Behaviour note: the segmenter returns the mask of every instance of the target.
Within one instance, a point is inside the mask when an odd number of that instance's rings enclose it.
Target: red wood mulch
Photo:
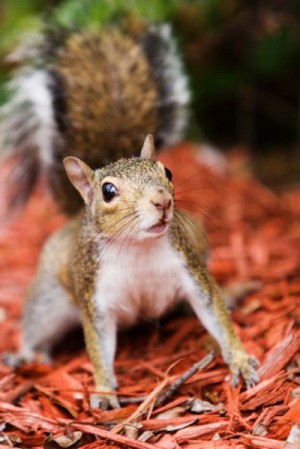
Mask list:
[[[144,397],[142,404],[124,403],[120,410],[103,411],[89,409],[88,393],[92,388],[91,365],[86,355],[79,330],[66,338],[56,352],[53,366],[38,364],[25,365],[15,372],[0,362],[0,448],[9,446],[50,448],[77,445],[90,449],[104,447],[164,448],[171,449],[180,447],[193,449],[258,448],[279,449],[300,447],[299,437],[289,437],[292,427],[295,435],[300,425],[300,306],[300,188],[289,189],[279,197],[246,174],[242,168],[231,162],[227,172],[221,162],[210,171],[202,165],[192,146],[187,145],[176,148],[176,152],[164,154],[161,158],[174,173],[179,197],[197,218],[204,216],[212,249],[211,270],[220,283],[224,283],[254,279],[262,282],[259,290],[248,295],[236,308],[233,313],[236,328],[249,352],[259,358],[261,383],[247,392],[242,386],[234,390],[227,381],[228,369],[218,355],[203,372],[196,372],[162,407],[153,407],[155,399],[162,389],[206,354],[207,334],[193,316],[176,315],[157,324],[150,324],[120,335],[116,367],[120,387],[119,394],[121,399]],[[15,350],[19,345],[21,308],[25,290],[33,276],[40,247],[47,236],[64,221],[40,187],[24,212],[11,224],[0,231],[0,314],[1,328],[0,351]],[[198,398],[210,403],[210,411],[191,412],[190,398]],[[285,444],[288,436],[292,444]]]

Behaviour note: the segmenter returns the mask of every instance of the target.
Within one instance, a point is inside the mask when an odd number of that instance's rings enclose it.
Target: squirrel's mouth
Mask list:
[[[162,218],[154,225],[153,225],[147,229],[147,232],[156,235],[161,234],[165,232],[169,224],[170,220],[168,220],[164,218]]]

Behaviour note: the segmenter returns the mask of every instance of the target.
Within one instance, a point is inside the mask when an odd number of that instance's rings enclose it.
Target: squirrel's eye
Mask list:
[[[167,178],[171,183],[172,179],[172,173],[168,168],[164,167],[165,169],[165,173]]]
[[[115,185],[111,183],[107,182],[102,185],[102,191],[103,197],[105,202],[110,202],[117,194],[118,196],[118,191]]]

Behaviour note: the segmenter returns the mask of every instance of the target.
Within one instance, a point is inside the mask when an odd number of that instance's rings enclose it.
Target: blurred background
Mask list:
[[[275,188],[300,181],[300,0],[153,0],[146,2],[139,0],[67,0],[0,0],[0,103],[5,102],[5,82],[15,65],[4,58],[32,32],[38,31],[42,26],[42,21],[54,7],[57,20],[72,26],[100,25],[126,14],[135,17],[141,17],[156,21],[168,21],[173,24],[189,77],[193,96],[190,128],[187,136],[190,140],[210,142],[226,152],[239,151],[249,155],[255,172],[260,179]]]

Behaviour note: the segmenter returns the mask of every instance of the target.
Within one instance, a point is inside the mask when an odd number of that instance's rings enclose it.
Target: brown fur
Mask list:
[[[131,37],[126,35],[118,29],[111,29],[108,33],[104,30],[100,33],[90,32],[72,35],[67,41],[56,62],[56,68],[62,76],[66,91],[68,128],[65,145],[65,156],[75,154],[91,165],[104,163],[124,157],[128,157],[139,151],[145,134],[154,132],[158,124],[158,116],[154,106],[158,100],[158,91],[149,69],[149,64],[139,45]],[[101,148],[101,159],[98,153]],[[121,148],[122,154],[118,153]]]

